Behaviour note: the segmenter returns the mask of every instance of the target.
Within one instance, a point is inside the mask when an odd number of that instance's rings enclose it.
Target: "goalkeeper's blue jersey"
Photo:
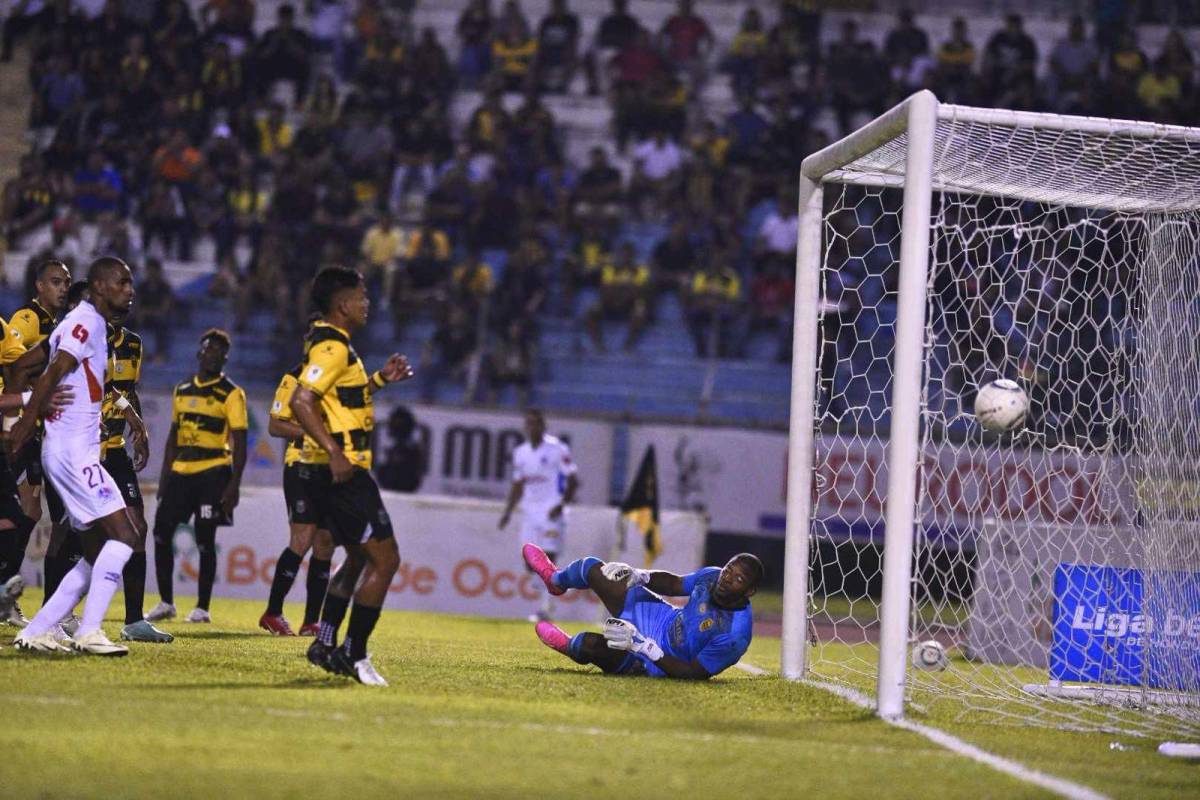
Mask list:
[[[659,642],[664,651],[686,661],[697,660],[712,676],[737,663],[748,648],[752,637],[752,612],[750,604],[735,610],[719,608],[712,603],[711,594],[721,570],[717,567],[707,567],[683,577],[683,589],[689,596],[686,606],[675,613],[667,628],[667,635]]]

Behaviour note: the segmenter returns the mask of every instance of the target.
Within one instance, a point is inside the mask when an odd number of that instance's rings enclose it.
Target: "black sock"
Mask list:
[[[167,539],[155,536],[155,565],[156,577],[162,602],[173,605],[174,601],[173,596],[174,549],[173,538]]]
[[[216,525],[209,521],[203,523],[197,523],[194,530],[194,534],[199,554],[199,567],[197,608],[207,611],[210,605],[212,591],[216,575],[216,549],[215,545]]]
[[[302,556],[298,555],[289,548],[284,548],[277,561],[270,591],[267,609],[267,614],[278,615],[282,614],[284,600],[294,582],[302,561]]]
[[[21,513],[14,521],[14,528],[6,531],[0,531],[0,574],[0,582],[4,582],[18,573],[23,562],[32,531],[36,524],[34,520]]]
[[[140,621],[144,618],[144,598],[147,569],[147,557],[145,551],[132,553],[123,570],[123,583],[125,603],[125,621],[127,625]]]
[[[355,662],[366,657],[367,653],[366,646],[370,636],[379,618],[381,612],[381,608],[366,606],[355,602],[352,609],[346,638],[344,644],[351,661]]]
[[[306,583],[306,604],[303,624],[308,625],[319,621],[320,613],[325,599],[330,577],[331,560],[310,559]]]
[[[319,631],[317,637],[320,642],[328,646],[335,646],[337,642],[337,634],[350,602],[350,598],[344,598],[331,594],[327,594],[324,602]]]

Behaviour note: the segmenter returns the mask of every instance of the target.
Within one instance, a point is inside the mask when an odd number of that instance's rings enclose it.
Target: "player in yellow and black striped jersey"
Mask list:
[[[388,358],[383,368],[369,376],[351,343],[350,333],[366,324],[370,304],[361,273],[343,267],[322,268],[312,283],[311,297],[323,318],[313,324],[305,339],[305,356],[289,406],[306,435],[300,461],[311,468],[318,513],[326,516],[336,542],[346,548],[347,559],[330,581],[316,641],[308,650],[309,661],[331,672],[347,675],[369,685],[387,685],[371,664],[366,647],[400,560],[392,526],[371,472],[371,433],[374,423],[372,394],[378,389],[413,376],[406,359],[397,353]],[[354,603],[344,644],[336,647],[337,633],[353,594]]]
[[[0,468],[0,586],[5,584],[19,574],[31,534],[41,516],[40,486],[41,482],[40,437],[36,437],[19,453],[6,455]],[[0,361],[6,378],[19,359],[45,339],[54,326],[54,313],[62,309],[70,282],[70,274],[61,262],[47,261],[39,267],[36,285],[38,296],[12,316],[10,324],[0,320]],[[26,621],[15,603],[0,617],[0,621],[23,627]],[[18,416],[14,413],[5,418],[4,430],[8,431]]]
[[[284,455],[283,488],[289,523],[289,543],[277,560],[266,610],[259,621],[259,626],[274,635],[294,635],[288,621],[283,615],[283,603],[299,571],[303,558],[311,547],[312,553],[306,580],[306,603],[303,623],[298,634],[316,636],[321,608],[327,590],[334,545],[327,520],[319,513],[313,478],[324,468],[313,464],[311,460],[316,454],[310,452],[310,463],[301,463],[305,439],[303,430],[295,420],[290,407],[290,401],[303,365],[299,364],[282,376],[271,407],[268,429],[270,435],[288,440]]]
[[[137,544],[123,571],[123,585],[125,605],[125,624],[121,633],[122,640],[161,643],[173,642],[173,636],[156,628],[143,617],[147,563],[145,550],[147,525],[144,515],[144,504],[137,475],[149,461],[148,440],[140,420],[141,404],[137,389],[144,352],[140,336],[119,322],[108,324],[108,349],[107,378],[102,413],[101,449],[102,463],[122,493],[137,535]],[[138,429],[130,436],[134,449],[133,459],[126,448],[126,435],[131,419],[138,422]]]
[[[212,328],[201,336],[198,354],[198,374],[174,387],[172,423],[165,445],[153,531],[155,543],[155,567],[162,601],[145,617],[150,622],[175,616],[173,592],[174,536],[178,526],[194,518],[194,533],[200,556],[197,606],[185,620],[192,622],[210,622],[209,606],[216,569],[215,535],[218,526],[232,525],[246,459],[248,419],[245,392],[222,372],[232,343],[226,332]]]

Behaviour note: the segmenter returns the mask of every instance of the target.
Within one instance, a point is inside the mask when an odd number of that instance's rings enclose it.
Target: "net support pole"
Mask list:
[[[938,108],[935,96],[924,91],[912,97],[908,103],[906,177],[904,188],[895,345],[891,431],[889,443],[877,705],[878,715],[887,718],[903,717],[907,661],[909,612],[918,456],[927,277],[929,253],[933,154]]]
[[[784,575],[782,647],[782,674],[786,679],[803,678],[806,662],[808,585],[815,403],[822,241],[822,190],[820,182],[801,175],[800,182],[790,408]]]

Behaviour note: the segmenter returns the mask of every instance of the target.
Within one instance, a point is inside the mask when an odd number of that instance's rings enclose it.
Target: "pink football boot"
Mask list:
[[[558,652],[569,657],[569,646],[571,639],[567,634],[551,622],[543,621],[537,623],[535,627],[536,635],[545,645]]]
[[[543,580],[549,593],[556,596],[564,594],[566,590],[558,587],[553,583],[552,578],[557,569],[555,565],[541,548],[533,544],[525,544],[522,549],[522,553],[525,563]]]

